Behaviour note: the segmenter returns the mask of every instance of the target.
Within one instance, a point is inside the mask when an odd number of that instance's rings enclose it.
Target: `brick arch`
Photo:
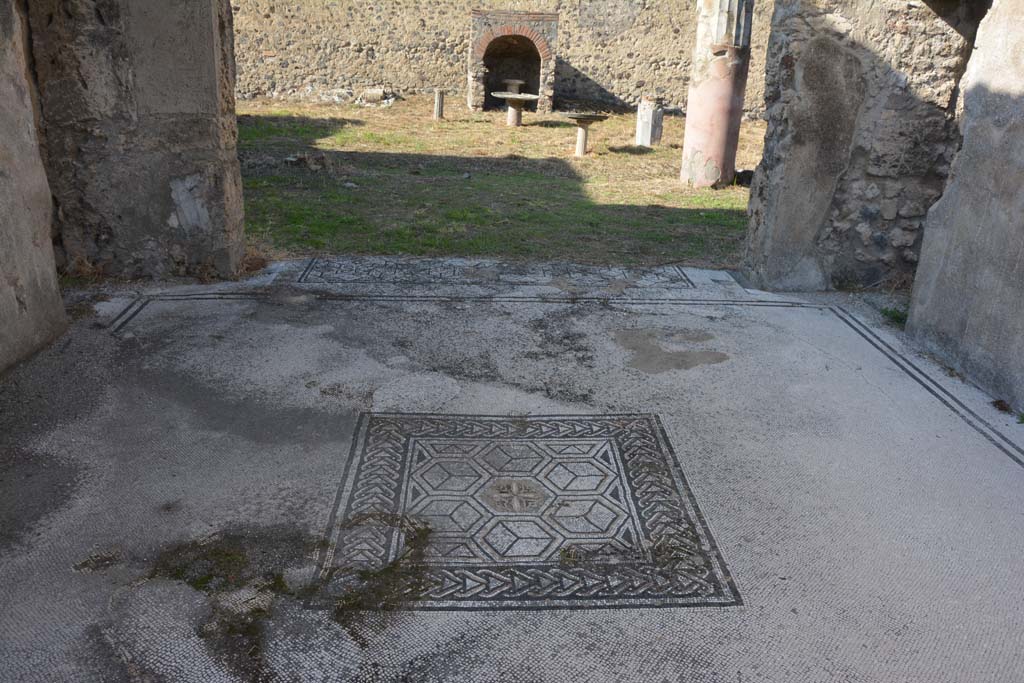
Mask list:
[[[474,60],[482,60],[489,45],[496,39],[509,36],[521,36],[530,40],[537,49],[543,61],[550,60],[554,54],[552,49],[548,42],[541,34],[531,27],[520,24],[506,24],[487,29],[482,33],[473,45],[472,56]]]

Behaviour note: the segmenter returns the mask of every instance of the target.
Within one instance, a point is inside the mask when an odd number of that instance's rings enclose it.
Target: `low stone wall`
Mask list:
[[[822,289],[909,280],[915,270],[925,213],[940,195],[961,138],[955,123],[959,79],[965,68],[983,4],[965,0],[927,3],[892,0],[777,0],[768,58],[766,154],[752,184],[751,224],[745,270],[757,285],[775,289]]]
[[[47,172],[58,207],[58,261],[69,268],[125,277],[183,274],[231,276],[238,272],[244,249],[241,182],[236,150],[231,10],[227,0],[182,0],[178,2],[142,2],[138,0],[106,0],[101,3],[34,0],[29,6],[35,68],[43,117]]]
[[[1024,0],[995,0],[978,33],[977,45],[963,82],[962,148],[953,165],[950,182],[942,198],[929,212],[908,329],[916,340],[982,387],[1024,413],[1024,192],[1021,187],[1024,176],[1024,22]]]
[[[50,231],[53,205],[41,158],[36,130],[37,122],[25,51],[24,22],[13,0],[0,0],[0,154],[3,166],[0,170],[0,371],[49,342],[63,330],[65,319],[55,271]]]
[[[471,51],[471,11],[475,9],[558,13],[559,20],[554,81],[555,104],[572,105],[574,100],[614,107],[636,106],[644,93],[661,95],[670,106],[685,107],[698,8],[694,0],[590,0],[584,3],[567,3],[556,0],[437,0],[430,2],[335,0],[306,0],[284,3],[273,0],[234,0],[237,43],[238,95],[245,98],[264,97],[345,101],[372,86],[388,86],[405,93],[445,88],[464,95],[467,85],[467,64]],[[756,6],[747,112],[754,116],[762,111],[765,57],[772,0],[761,0]]]

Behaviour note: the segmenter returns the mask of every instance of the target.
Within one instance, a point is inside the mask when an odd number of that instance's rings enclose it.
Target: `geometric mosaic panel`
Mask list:
[[[416,577],[397,589],[405,592],[402,605],[409,609],[500,609],[700,606],[741,604],[739,595],[656,416],[646,415],[491,417],[483,416],[405,414],[364,414],[361,418],[320,568],[327,595],[343,593],[356,576],[398,562],[416,562],[417,571],[397,574]],[[413,555],[407,546],[409,526],[429,530],[424,547]]]

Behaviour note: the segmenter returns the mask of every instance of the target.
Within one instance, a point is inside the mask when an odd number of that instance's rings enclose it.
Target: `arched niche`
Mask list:
[[[483,58],[485,70],[485,93],[484,110],[503,107],[503,102],[492,96],[491,92],[507,90],[506,79],[520,80],[526,82],[519,88],[522,93],[539,94],[540,87],[542,58],[537,47],[528,37],[516,35],[505,35],[494,39],[486,48]]]
[[[498,101],[490,97],[491,92],[506,90],[503,80],[510,78],[526,81],[521,90],[540,96],[536,106],[539,112],[551,111],[554,94],[556,56],[554,48],[557,37],[558,14],[497,11],[473,11],[472,16],[473,23],[468,72],[467,104],[473,111],[498,106]]]

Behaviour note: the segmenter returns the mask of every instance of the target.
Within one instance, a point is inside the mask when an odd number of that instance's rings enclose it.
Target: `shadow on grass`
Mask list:
[[[644,155],[653,153],[655,151],[653,148],[635,145],[628,145],[624,146],[608,147],[609,151],[613,153],[635,155]]]
[[[357,119],[333,118],[316,118],[286,115],[241,115],[237,116],[239,132],[239,144],[243,146],[254,143],[268,144],[276,141],[285,144],[298,143],[308,145],[320,139],[337,135],[347,128],[364,126],[364,122]]]
[[[523,124],[523,127],[559,128],[571,128],[575,127],[575,124],[569,121],[551,120],[541,120]]]
[[[265,138],[243,132],[243,152],[275,152],[281,159],[269,164],[243,165],[247,224],[251,236],[274,247],[296,252],[481,256],[628,265],[682,262],[705,266],[732,267],[737,263],[746,229],[746,195],[734,192],[696,193],[683,189],[659,196],[659,200],[691,207],[650,204],[647,196],[639,194],[635,203],[598,203],[588,194],[584,179],[570,162],[561,158],[487,157],[380,151],[368,152],[321,150],[314,143],[325,138],[352,135],[352,121],[293,118],[284,125],[276,117],[240,116],[240,128],[260,130]]]

